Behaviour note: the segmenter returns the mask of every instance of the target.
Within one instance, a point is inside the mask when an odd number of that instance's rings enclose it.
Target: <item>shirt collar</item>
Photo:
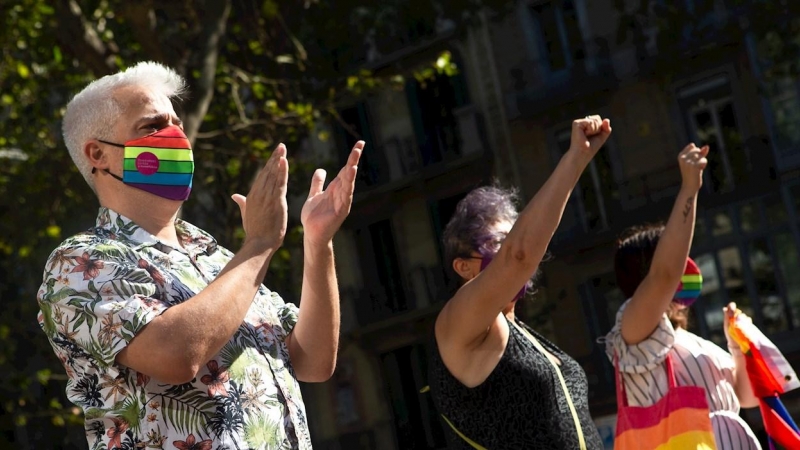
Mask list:
[[[121,240],[127,241],[137,249],[160,245],[165,245],[157,238],[139,226],[130,219],[106,207],[100,207],[96,222],[97,227],[108,231]],[[175,225],[177,234],[183,246],[177,250],[193,254],[204,252],[210,254],[217,250],[217,242],[212,236],[191,224],[180,219],[176,219]]]

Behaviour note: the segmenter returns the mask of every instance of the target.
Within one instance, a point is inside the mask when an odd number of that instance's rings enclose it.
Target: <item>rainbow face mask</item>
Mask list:
[[[694,303],[701,294],[703,280],[702,275],[697,265],[691,258],[687,258],[685,270],[680,283],[673,300],[678,303],[687,307]]]
[[[100,140],[99,141],[109,145],[124,148],[124,168],[123,177],[118,176],[105,169],[110,175],[126,184],[166,199],[183,201],[188,199],[191,190],[194,167],[192,150],[188,139],[181,129],[175,125],[171,125],[149,135],[128,141],[124,145]]]

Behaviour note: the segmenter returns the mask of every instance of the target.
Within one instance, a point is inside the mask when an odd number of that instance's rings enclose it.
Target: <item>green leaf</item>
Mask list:
[[[69,287],[63,287],[57,291],[46,297],[46,300],[51,303],[57,303],[67,298],[75,296],[79,292],[74,289]]]
[[[175,397],[162,395],[162,412],[168,425],[173,427],[181,433],[189,433],[193,430],[201,429],[207,432],[207,425],[208,421],[213,415],[215,402],[207,394],[195,390],[191,390],[181,397]]]
[[[30,75],[30,71],[28,67],[23,63],[18,61],[17,66],[17,72],[21,78],[28,78]]]
[[[265,18],[271,19],[278,15],[279,11],[277,2],[270,0],[265,0],[262,6],[262,13]]]
[[[47,385],[48,382],[52,373],[49,369],[43,369],[36,372],[36,376],[38,381],[41,385]]]

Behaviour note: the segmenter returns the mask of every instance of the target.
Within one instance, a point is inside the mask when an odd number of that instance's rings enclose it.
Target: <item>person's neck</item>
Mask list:
[[[100,204],[124,216],[165,244],[174,248],[180,248],[181,244],[177,234],[175,223],[182,202],[164,200],[148,201],[146,207],[141,206],[146,202],[123,202],[101,199]]]
[[[511,305],[507,307],[503,310],[503,314],[505,315],[508,320],[513,322],[515,319],[515,310],[513,302]]]

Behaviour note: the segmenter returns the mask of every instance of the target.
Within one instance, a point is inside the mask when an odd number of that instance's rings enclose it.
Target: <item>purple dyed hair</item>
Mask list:
[[[492,226],[498,222],[503,221],[515,222],[518,216],[517,205],[519,199],[517,189],[507,189],[494,185],[476,188],[458,203],[454,212],[443,233],[444,254],[446,269],[451,281],[455,281],[451,287],[455,290],[465,281],[453,270],[453,261],[457,258],[470,257],[474,251],[483,256],[494,257],[506,235],[493,230]],[[527,287],[528,292],[532,291],[532,282]]]

